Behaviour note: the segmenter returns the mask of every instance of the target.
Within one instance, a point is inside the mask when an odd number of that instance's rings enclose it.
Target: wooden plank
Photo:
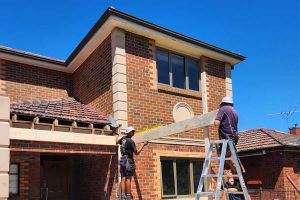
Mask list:
[[[213,124],[217,114],[217,110],[210,112],[193,118],[178,122],[170,124],[154,130],[151,130],[142,134],[133,136],[133,140],[137,143],[139,143],[156,139],[163,137],[164,137],[177,133],[179,133],[191,130],[197,128],[205,127]]]

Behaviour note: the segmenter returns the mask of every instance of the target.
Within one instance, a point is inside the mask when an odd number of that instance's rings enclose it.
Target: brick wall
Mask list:
[[[88,58],[73,74],[74,97],[81,102],[92,106],[108,114],[112,113],[113,110],[112,105],[112,69],[111,46],[111,36],[109,35],[99,46]]]
[[[225,73],[225,63],[206,57],[202,56],[204,57],[201,57],[201,65],[202,71],[206,71],[207,81],[207,101],[208,111],[212,111],[218,109],[222,98],[226,96]],[[217,128],[213,126],[209,126],[209,130],[210,136],[209,134],[210,139],[218,139]]]
[[[155,71],[153,63],[155,60],[155,44],[153,40],[131,33],[126,32],[126,51],[127,73],[128,106],[128,117],[129,125],[133,125],[137,130],[141,130],[159,125],[165,125],[174,122],[172,112],[175,105],[180,102],[185,102],[191,106],[194,111],[195,115],[200,115],[202,112],[202,101],[197,97],[189,97],[185,94],[181,94],[178,90],[171,92],[170,91],[158,90],[157,87],[153,87],[153,80],[153,71]],[[185,137],[203,139],[203,130],[193,130],[183,134],[175,134],[176,137]]]
[[[132,33],[126,32],[126,52],[127,74],[128,108],[128,124],[135,127],[137,130],[141,130],[158,125],[165,125],[174,122],[172,112],[175,105],[180,102],[185,102],[189,104],[194,111],[195,115],[203,114],[202,108],[201,93],[197,94],[191,94],[174,88],[157,85],[155,69],[155,41]],[[136,199],[161,199],[160,167],[160,158],[156,152],[172,152],[174,158],[178,152],[204,152],[204,147],[155,144],[151,143],[146,148],[136,159],[137,165],[136,175],[133,180],[134,186],[133,191]],[[225,64],[208,58],[204,58],[205,70],[207,70],[208,82],[208,106],[210,111],[217,108],[221,100],[226,95],[225,86]],[[172,135],[175,137],[181,137],[199,139],[203,139],[203,129],[196,129],[184,133]],[[212,137],[217,138],[216,129],[210,128]]]
[[[68,96],[72,96],[72,79],[71,74],[56,71],[42,68],[19,63],[4,60],[0,60],[0,78],[1,86],[0,88],[2,95],[9,96],[12,101],[26,100],[35,99],[54,99],[67,98]]]
[[[290,152],[279,151],[275,152],[270,152],[262,156],[248,157],[240,158],[246,170],[246,180],[251,181],[258,180],[262,182],[261,188],[263,189],[262,194],[265,200],[272,200],[275,198],[286,199],[288,194],[292,200],[296,193],[296,192],[287,178],[287,175],[290,175],[294,182],[299,185],[299,175],[297,171],[297,166],[300,161],[300,152]],[[248,185],[248,189],[259,189],[260,185]]]
[[[24,153],[20,154],[19,152],[11,152],[11,160],[10,162],[15,164],[19,164],[19,170],[20,176],[19,181],[19,196],[10,199],[19,200],[36,200],[40,199],[40,153]]]

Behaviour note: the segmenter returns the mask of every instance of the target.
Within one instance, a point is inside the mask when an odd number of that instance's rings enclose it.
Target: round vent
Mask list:
[[[173,117],[175,122],[176,122],[192,118],[193,116],[194,118],[194,112],[192,108],[186,103],[182,102],[178,103],[174,106],[173,111]]]

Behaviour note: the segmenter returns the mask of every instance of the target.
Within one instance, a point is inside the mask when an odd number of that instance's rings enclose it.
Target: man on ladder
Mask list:
[[[237,129],[238,123],[238,115],[233,106],[233,101],[231,97],[224,97],[221,102],[220,107],[215,120],[214,125],[218,127],[219,138],[222,139],[227,139],[232,140],[235,146],[238,142],[239,137],[238,136],[238,127]],[[236,173],[234,166],[232,162],[227,162],[227,164],[229,164],[232,171],[232,173]],[[229,156],[231,155],[226,155]]]
[[[214,122],[214,125],[218,127],[219,138],[222,139],[227,139],[231,140],[235,146],[238,142],[239,137],[238,136],[238,115],[233,106],[233,101],[231,97],[224,97],[221,102],[219,112],[218,110],[217,116]],[[227,160],[226,163],[230,167],[230,171],[226,173],[229,174],[237,174],[236,169],[232,160]],[[228,182],[223,186],[228,188],[233,187],[237,185],[236,181],[232,178],[229,177]],[[229,199],[232,200],[242,200],[243,196],[239,194],[229,194]],[[231,156],[229,151],[227,151],[226,156],[227,157]],[[220,152],[222,148],[222,145],[219,149]]]

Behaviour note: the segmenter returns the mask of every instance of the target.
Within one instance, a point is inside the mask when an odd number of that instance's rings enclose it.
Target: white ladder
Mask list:
[[[231,176],[229,177],[239,178],[239,180],[241,187],[242,191],[235,192],[231,192],[227,191],[223,188],[226,193],[226,195],[231,194],[243,194],[245,200],[251,200],[243,177],[242,174],[239,162],[237,155],[236,150],[232,141],[230,140],[217,140],[213,141],[210,141],[210,145],[207,153],[205,161],[203,164],[203,168],[196,195],[195,200],[199,200],[200,197],[214,197],[215,200],[219,200],[220,198],[220,193],[222,184],[224,186],[223,178]],[[217,178],[216,186],[216,190],[213,192],[204,192],[203,190],[204,186],[205,178]],[[226,160],[233,160],[235,168],[236,168],[237,174],[231,175],[225,175],[223,174],[224,166]],[[210,166],[211,161],[219,161],[219,165],[218,174],[208,174]],[[219,145],[222,144],[222,148],[220,157],[212,157],[212,153],[214,148],[218,149],[218,145]],[[226,158],[227,145],[228,146],[231,153],[231,157],[230,158]]]

